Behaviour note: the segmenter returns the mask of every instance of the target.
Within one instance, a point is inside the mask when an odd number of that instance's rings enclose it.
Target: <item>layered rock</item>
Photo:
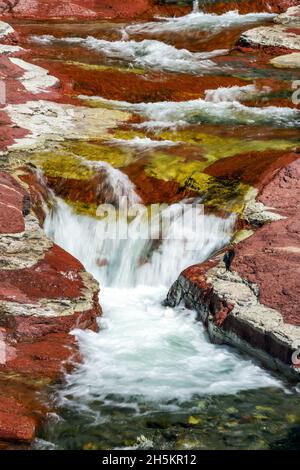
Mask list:
[[[277,24],[269,26],[263,26],[251,29],[243,33],[240,40],[240,44],[246,44],[250,46],[285,49],[292,51],[300,50],[300,28],[299,30],[300,22],[300,8],[299,5],[290,8],[285,12],[277,16],[274,20]]]
[[[79,262],[47,238],[40,227],[38,219],[31,207],[31,197],[18,178],[4,172],[0,172],[0,251],[1,255],[0,318],[0,372],[19,374],[35,379],[58,379],[72,359],[79,359],[75,339],[69,333],[75,328],[98,330],[97,319],[101,312],[98,300],[99,287],[95,280],[87,273]],[[0,408],[0,439],[32,440],[37,422],[28,408],[13,397],[6,403],[5,409]]]
[[[223,259],[223,255],[218,255],[203,264],[194,266],[184,271],[169,291],[166,303],[173,306],[183,300],[187,307],[196,309],[200,318],[207,327],[212,341],[233,345],[257,358],[269,367],[280,371],[290,377],[299,378],[299,366],[294,354],[300,347],[300,316],[297,308],[300,290],[297,274],[300,258],[299,204],[300,200],[300,160],[297,159],[277,172],[273,179],[261,190],[257,198],[258,203],[270,206],[278,215],[278,220],[265,225],[248,238],[244,240],[231,249]]]
[[[285,12],[279,15],[275,18],[275,22],[286,25],[293,26],[300,26],[300,5],[288,8]]]
[[[103,1],[95,0],[86,0],[82,1],[76,0],[69,1],[49,0],[46,2],[42,0],[0,0],[0,16],[27,19],[34,19],[38,18],[41,20],[53,19],[84,20],[107,19],[131,19],[145,15],[149,18],[153,13],[153,15],[159,12],[171,15],[179,11],[185,11],[187,10],[175,4],[168,5],[168,2],[164,2],[153,0],[136,0],[133,2],[125,2],[122,0],[107,0]]]
[[[278,68],[292,68],[292,69],[296,68],[300,68],[300,52],[294,52],[296,53],[286,54],[273,58],[270,62],[271,64]]]
[[[136,0],[133,5],[128,4],[124,9],[124,4],[119,0],[113,0],[105,2],[98,2],[94,0],[85,0],[83,3],[77,0],[69,1],[63,1],[53,0],[45,2],[37,0],[2,0],[0,4],[0,12],[3,16],[12,15],[18,18],[48,19],[65,18],[73,18],[92,19],[104,17],[124,17],[125,14],[130,17],[143,12],[149,5],[148,0]]]
[[[19,46],[2,44],[0,57],[1,73],[6,85],[0,111],[1,124],[0,197],[0,266],[1,275],[0,296],[0,441],[19,441],[30,442],[33,438],[37,427],[47,413],[45,388],[50,382],[62,378],[64,371],[80,359],[75,338],[69,333],[76,328],[98,330],[97,319],[101,312],[98,298],[99,286],[78,261],[47,238],[41,227],[44,217],[43,205],[47,195],[42,184],[26,167],[20,168],[23,158],[11,160],[8,148],[37,148],[45,146],[49,141],[61,140],[73,132],[81,137],[95,133],[98,125],[103,132],[116,122],[106,116],[82,107],[56,104],[40,98],[54,99],[58,97],[58,80],[41,67],[29,63],[17,56],[23,56],[23,51]],[[8,37],[14,39],[12,27],[0,22],[1,41]]]

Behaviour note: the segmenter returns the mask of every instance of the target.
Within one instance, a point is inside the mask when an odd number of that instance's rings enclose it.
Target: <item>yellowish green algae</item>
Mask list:
[[[94,176],[94,170],[83,164],[76,155],[61,150],[32,153],[29,156],[29,160],[43,171],[46,176],[55,177],[61,177],[66,179],[89,180]]]
[[[243,140],[239,138],[222,137],[190,130],[182,130],[175,132],[165,131],[155,136],[156,139],[169,140],[183,143],[199,149],[200,160],[186,160],[186,157],[174,154],[174,148],[171,154],[166,148],[163,152],[153,148],[147,151],[147,162],[145,168],[145,173],[157,179],[167,181],[177,181],[181,187],[193,190],[201,195],[205,204],[221,209],[242,213],[246,196],[251,186],[235,180],[225,180],[216,178],[203,173],[206,168],[216,161],[239,154],[254,152],[263,152],[268,150],[281,151],[291,150],[297,146],[294,142],[282,140]],[[76,141],[70,141],[61,144],[56,150],[32,153],[28,159],[41,169],[46,176],[82,180],[88,180],[94,177],[97,170],[89,166],[89,162],[102,161],[121,169],[130,165],[140,158],[140,154],[136,150],[119,145],[106,144],[102,142]],[[141,131],[135,130],[117,130],[113,134],[114,139],[131,140],[137,137],[143,138],[145,134]],[[96,208],[92,205],[72,202],[72,207],[78,212],[95,216]]]
[[[177,181],[182,186],[195,191],[203,195],[205,204],[236,212],[242,212],[244,204],[244,196],[248,191],[250,186],[243,183],[230,180],[224,180],[218,179],[203,173],[203,169],[207,166],[207,162],[197,161],[190,161],[186,162],[183,157],[165,155],[161,153],[152,158],[145,170],[146,174],[155,178],[166,181],[173,180]]]
[[[65,198],[65,202],[70,206],[71,206],[74,211],[75,212],[79,214],[85,215],[93,217],[96,217],[97,207],[98,207],[96,204],[92,203],[87,203],[80,201],[73,201]]]
[[[254,231],[253,230],[241,229],[235,233],[233,238],[232,241],[233,244],[237,244],[253,235]]]

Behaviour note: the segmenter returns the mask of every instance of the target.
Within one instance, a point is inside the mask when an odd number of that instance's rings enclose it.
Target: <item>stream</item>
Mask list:
[[[136,239],[118,239],[108,236],[112,228],[107,222],[70,203],[53,189],[53,204],[48,210],[45,225],[46,232],[56,243],[75,256],[100,283],[100,302],[103,309],[99,333],[75,330],[83,360],[60,386],[54,387],[52,397],[58,411],[51,415],[35,443],[35,449],[275,449],[299,447],[300,421],[299,390],[264,369],[252,359],[228,347],[211,344],[203,327],[196,319],[194,313],[181,306],[174,309],[162,305],[168,290],[184,268],[203,261],[230,242],[245,193],[252,186],[236,178],[229,186],[203,176],[208,165],[241,153],[289,150],[299,144],[300,115],[289,104],[288,91],[296,72],[275,69],[252,53],[251,58],[231,50],[241,33],[253,25],[268,24],[275,16],[269,13],[251,13],[242,15],[235,11],[218,16],[203,12],[196,1],[192,13],[180,18],[158,18],[154,21],[133,23],[99,22],[84,24],[19,24],[31,47],[37,63],[44,65],[55,75],[56,69],[71,77],[78,101],[86,105],[126,111],[133,116],[131,122],[114,130],[110,140],[78,144],[71,141],[64,144],[74,176],[83,168],[104,177],[103,190],[110,194],[104,202],[116,201],[120,196],[127,197],[129,204],[142,203],[132,175],[140,170],[158,179],[175,180],[180,184],[192,173],[194,186],[202,188],[200,202],[211,209],[198,215],[203,230],[189,238],[176,203],[171,201],[166,211],[175,210],[165,239],[158,243],[150,241],[144,217],[138,215],[131,221],[123,220],[123,225],[139,225],[141,236]],[[42,156],[33,156],[46,178],[62,165],[59,158],[46,166]],[[187,217],[194,217],[190,197]],[[154,229],[159,231],[157,219],[153,219]],[[132,81],[125,79],[131,73]]]

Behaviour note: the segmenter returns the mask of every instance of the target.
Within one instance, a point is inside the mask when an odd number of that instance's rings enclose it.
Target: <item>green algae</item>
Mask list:
[[[67,179],[87,180],[92,178],[95,174],[96,170],[89,166],[89,162],[106,162],[116,168],[121,168],[127,166],[135,161],[135,156],[132,149],[121,149],[113,145],[94,144],[96,143],[82,141],[78,142],[67,142],[62,144],[56,150],[36,152],[28,154],[28,160],[42,170],[46,176],[55,177],[61,177]]]
[[[128,129],[124,130],[122,129],[118,129],[114,132],[113,137],[113,138],[117,139],[126,140],[130,141],[131,140],[138,137],[139,138],[144,138],[145,136],[145,132],[136,130],[134,129]]]
[[[233,244],[237,244],[253,235],[254,231],[253,230],[249,230],[243,229],[241,230],[240,230],[235,233],[233,238],[232,241]]]

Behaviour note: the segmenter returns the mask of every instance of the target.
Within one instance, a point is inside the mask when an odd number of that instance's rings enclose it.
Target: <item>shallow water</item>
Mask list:
[[[299,448],[300,400],[297,389],[262,369],[259,364],[229,348],[210,344],[204,329],[195,319],[193,313],[182,307],[171,309],[162,305],[168,289],[183,268],[204,260],[231,240],[236,213],[240,211],[241,201],[253,180],[242,182],[237,178],[210,186],[204,170],[212,163],[249,153],[255,158],[268,151],[285,152],[298,146],[300,115],[291,105],[290,92],[294,71],[274,70],[267,61],[253,53],[249,56],[232,49],[241,32],[253,24],[259,25],[272,20],[271,15],[241,15],[232,11],[220,16],[195,11],[183,18],[159,19],[138,24],[94,23],[87,25],[19,25],[34,50],[37,63],[47,66],[54,75],[58,71],[72,78],[72,97],[87,105],[121,109],[133,114],[132,122],[113,131],[109,142],[93,142],[90,147],[65,143],[74,177],[82,165],[95,172],[106,172],[105,187],[110,187],[110,199],[126,195],[131,205],[141,200],[133,181],[137,164],[147,175],[183,184],[190,173],[201,190],[201,200],[212,207],[216,214],[199,215],[203,230],[191,240],[176,216],[171,223],[178,237],[167,236],[161,243],[154,243],[147,237],[142,217],[136,217],[131,224],[140,223],[145,236],[138,240],[111,240],[103,237],[114,228],[93,217],[74,212],[72,205],[55,196],[53,207],[46,219],[45,230],[56,242],[79,259],[101,283],[100,301],[103,309],[99,333],[75,331],[84,361],[53,394],[59,416],[52,416],[35,446],[42,449],[52,445],[65,449],[157,448],[168,449],[240,449]],[[46,172],[42,156],[36,157],[42,170]],[[227,210],[220,218],[218,209]]]

